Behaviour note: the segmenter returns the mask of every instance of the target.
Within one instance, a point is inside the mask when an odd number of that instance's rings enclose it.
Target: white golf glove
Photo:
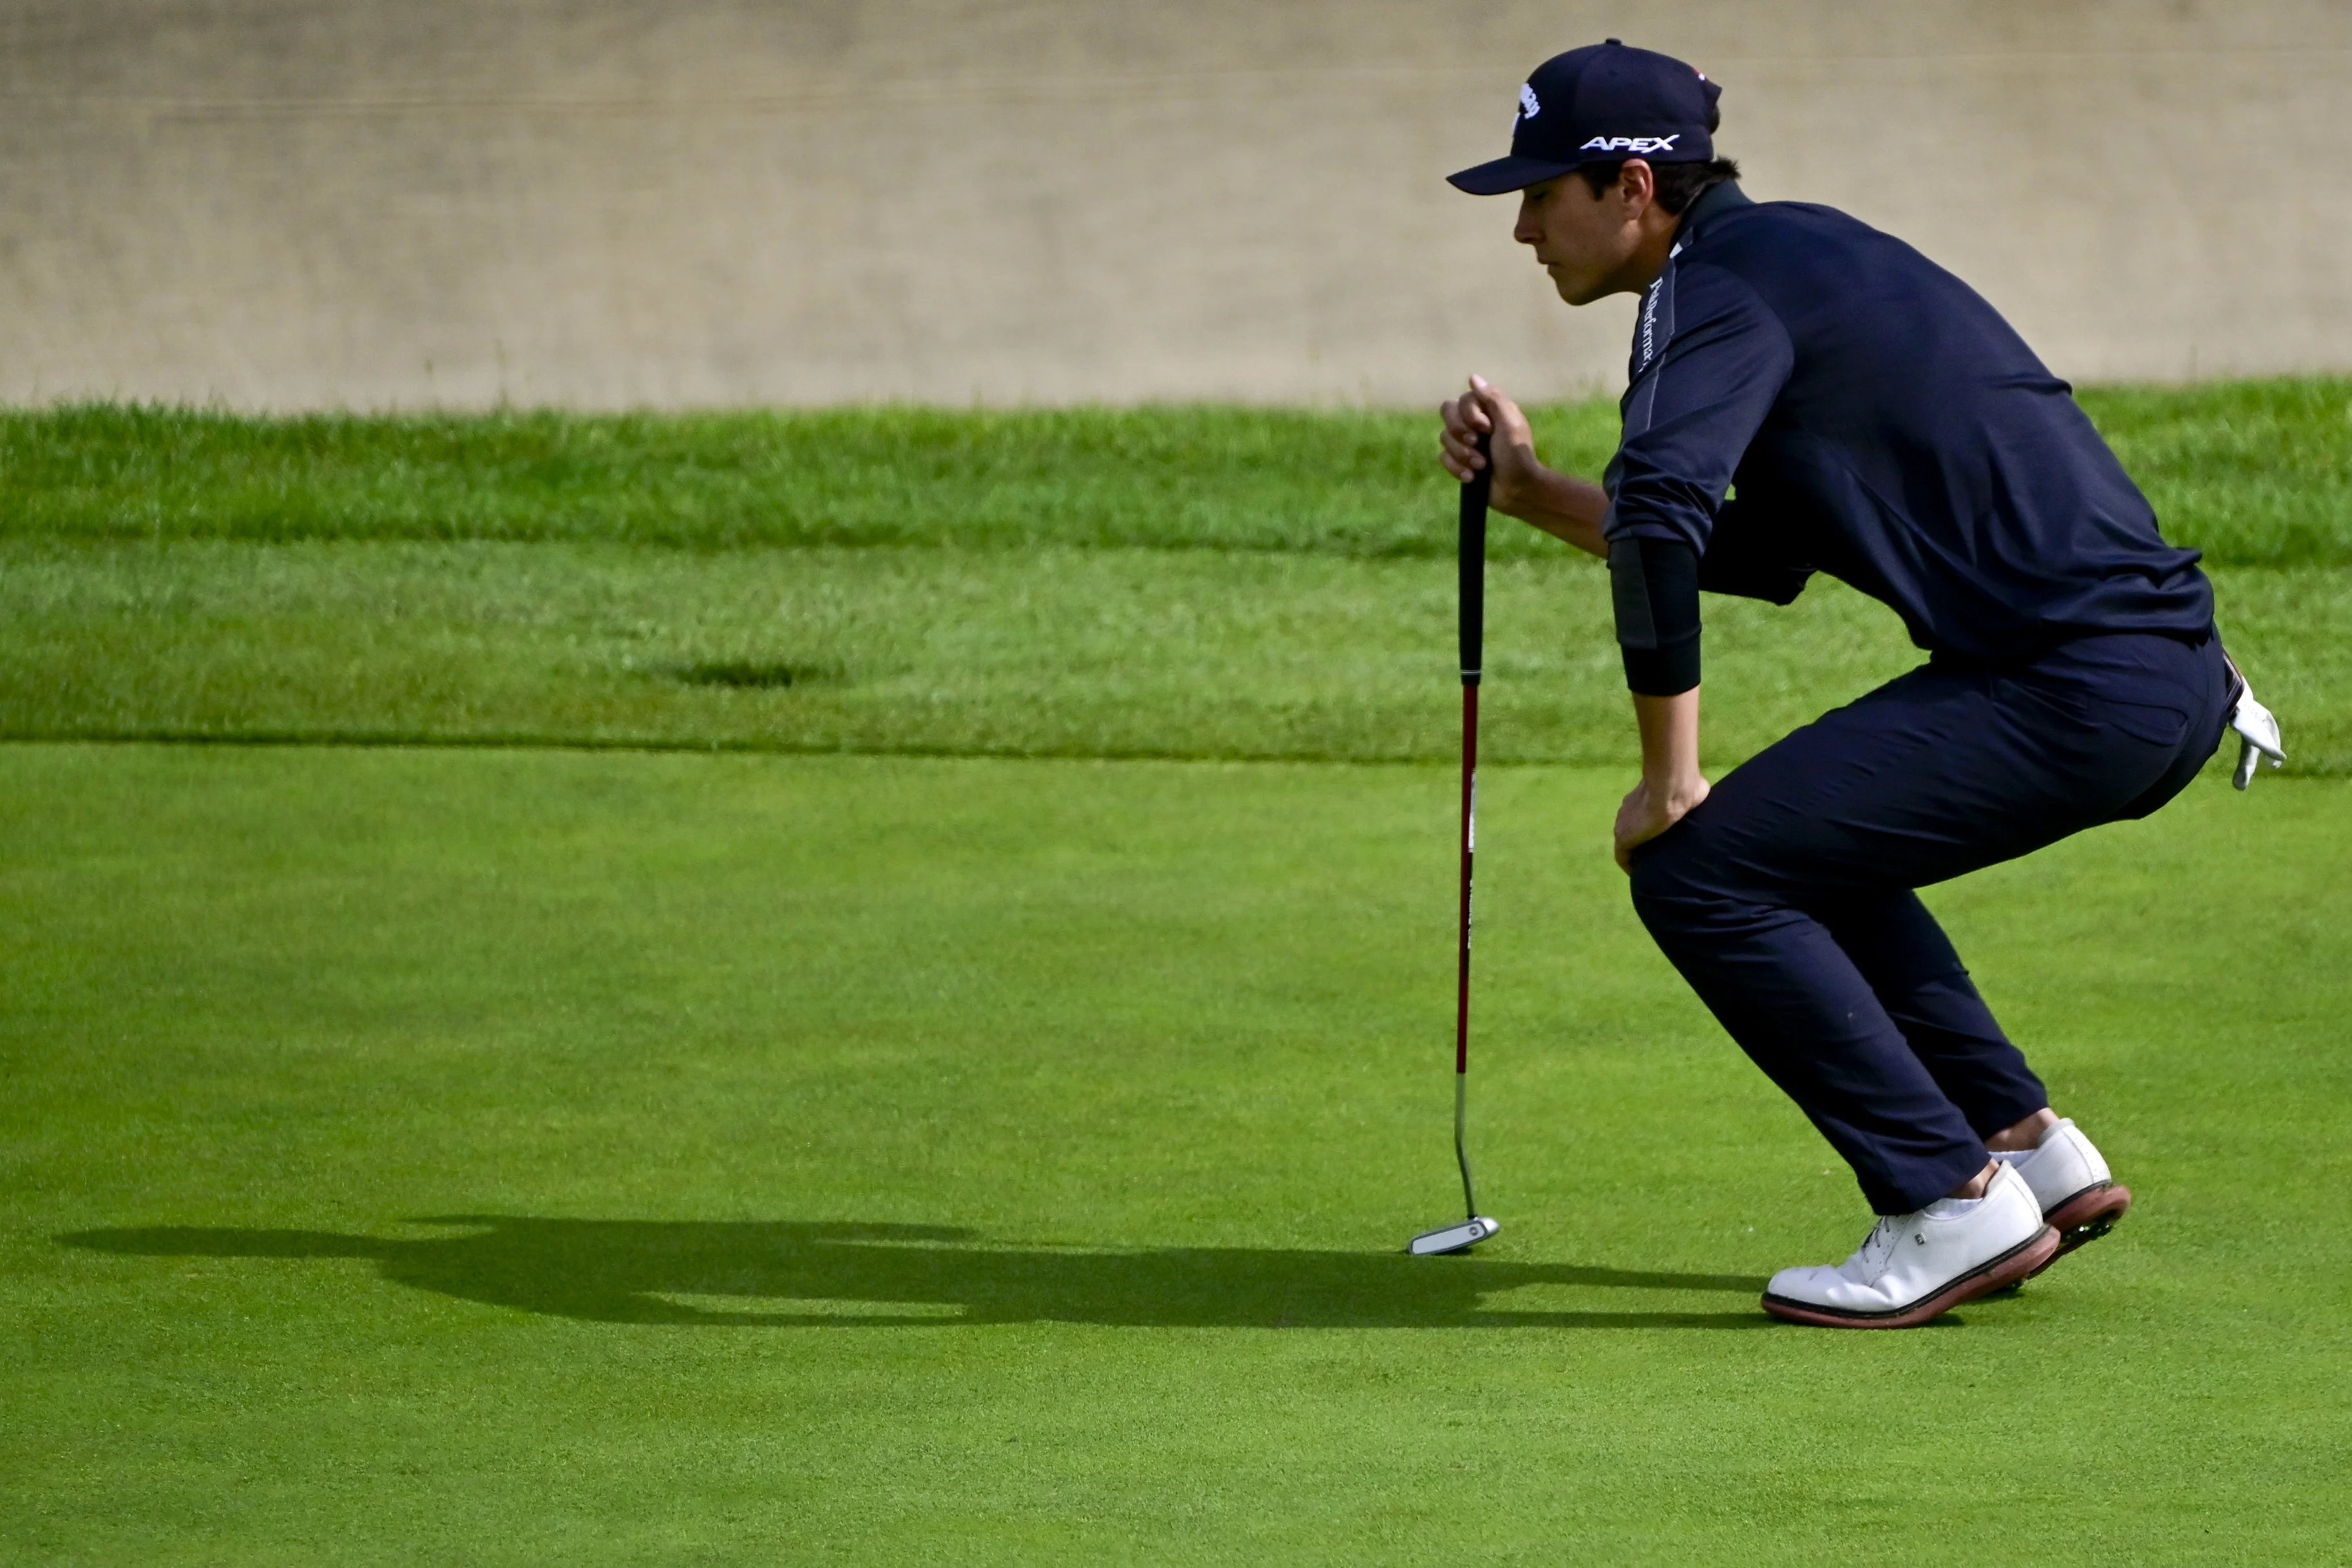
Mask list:
[[[2267,758],[2274,769],[2285,761],[2278,722],[2271,711],[2253,697],[2249,685],[2242,691],[2228,725],[2241,737],[2241,751],[2232,781],[2236,789],[2246,790],[2262,758]]]

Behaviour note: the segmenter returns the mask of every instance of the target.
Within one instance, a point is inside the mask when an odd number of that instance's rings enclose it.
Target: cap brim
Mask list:
[[[1569,172],[1578,165],[1513,156],[1507,156],[1448,175],[1448,183],[1465,193],[1481,195],[1499,194],[1517,191]]]

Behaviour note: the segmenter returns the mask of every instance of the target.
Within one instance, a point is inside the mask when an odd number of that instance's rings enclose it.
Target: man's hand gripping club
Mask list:
[[[1608,548],[1601,528],[1609,500],[1601,486],[1547,468],[1535,455],[1528,422],[1517,405],[1480,377],[1473,375],[1465,394],[1442,403],[1441,461],[1455,479],[1466,481],[1488,461],[1475,448],[1479,435],[1490,434],[1494,473],[1490,507],[1526,522],[1593,555],[1605,559]]]

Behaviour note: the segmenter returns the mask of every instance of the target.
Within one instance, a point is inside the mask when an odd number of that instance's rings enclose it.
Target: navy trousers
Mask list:
[[[2162,634],[2121,633],[2079,638],[2030,662],[1989,668],[1939,658],[1785,737],[1727,776],[1698,808],[1633,855],[1632,894],[1638,913],[1664,951],[1730,1034],[1846,1159],[1876,1213],[1909,1213],[1968,1181],[1989,1159],[1982,1139],[2048,1104],[2044,1087],[1992,1017],[1947,937],[1913,891],[2031,852],[2090,826],[2149,814],[2180,790],[2219,746],[2233,686],[2218,637],[2194,645]]]

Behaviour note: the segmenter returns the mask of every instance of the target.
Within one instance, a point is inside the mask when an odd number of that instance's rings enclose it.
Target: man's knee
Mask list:
[[[1662,940],[1673,934],[1692,930],[1705,923],[1705,907],[1715,901],[1696,880],[1694,858],[1685,847],[1688,841],[1671,831],[1636,851],[1631,869],[1631,896],[1635,911],[1652,935]]]

